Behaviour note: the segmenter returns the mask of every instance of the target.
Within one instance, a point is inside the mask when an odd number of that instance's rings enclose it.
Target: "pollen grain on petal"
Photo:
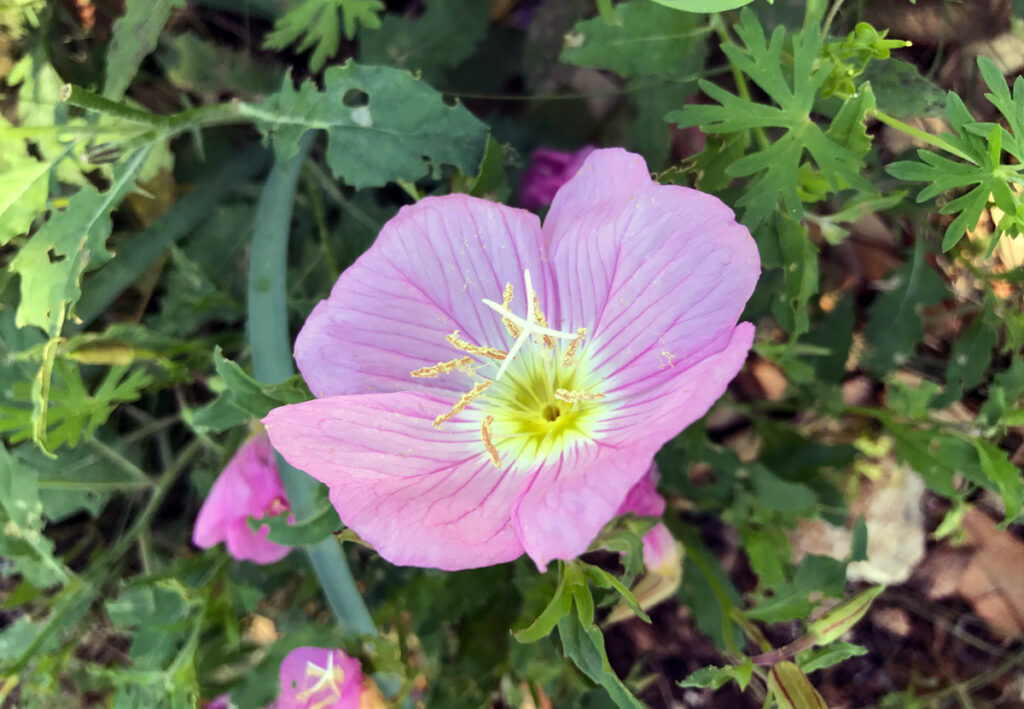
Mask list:
[[[440,362],[431,366],[422,367],[411,372],[410,376],[414,378],[433,378],[445,373],[448,373],[458,369],[463,369],[471,365],[473,361],[471,357],[456,358],[445,362]]]
[[[518,339],[520,332],[520,328],[507,317],[503,315],[502,321],[504,325],[513,339]],[[503,296],[503,307],[508,309],[513,298],[513,286],[511,282],[507,282],[504,289]]]
[[[459,335],[459,331],[457,330],[445,337],[452,346],[469,354],[486,357],[497,360],[503,360],[507,357],[507,352],[489,347],[474,345],[462,339]]]
[[[485,448],[490,457],[493,464],[496,468],[500,467],[501,463],[500,455],[493,443],[492,436],[492,425],[494,421],[494,417],[488,414],[483,420],[481,427],[481,437]]]
[[[560,388],[555,390],[554,397],[559,400],[572,403],[578,402],[597,401],[605,398],[605,394],[597,392],[587,392]]]
[[[475,384],[472,390],[462,395],[449,412],[436,417],[433,423],[434,428],[440,428],[441,424],[449,420],[461,412],[487,388],[494,382],[486,380]]]
[[[562,362],[562,366],[569,367],[574,364],[576,354],[580,345],[587,334],[587,328],[577,328],[576,338],[572,339],[563,355]]]
[[[534,311],[535,319],[538,325],[544,328],[549,328],[549,325],[545,315],[541,309],[537,293],[534,291],[532,295],[534,307]],[[548,334],[542,334],[542,340],[544,345],[550,348],[553,348],[553,339]]]

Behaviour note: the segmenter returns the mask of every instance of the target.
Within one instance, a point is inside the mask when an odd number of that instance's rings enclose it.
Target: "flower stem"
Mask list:
[[[276,383],[294,374],[288,325],[286,295],[287,249],[294,196],[302,167],[312,142],[313,133],[308,133],[301,139],[298,153],[286,162],[276,162],[263,188],[258,205],[250,256],[247,302],[248,308],[248,334],[251,346],[255,377],[267,383]],[[340,546],[332,537],[306,549],[327,601],[342,629],[348,632],[376,635],[375,624],[359,593]],[[278,465],[293,513],[299,523],[313,514],[317,483],[303,472],[291,466],[278,455]]]
[[[934,135],[912,126],[878,109],[870,109],[867,114],[883,123],[918,140],[952,154],[968,162],[975,163],[975,161],[966,154],[939,136]]]

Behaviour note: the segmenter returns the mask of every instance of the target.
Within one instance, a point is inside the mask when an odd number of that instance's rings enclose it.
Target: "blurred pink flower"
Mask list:
[[[534,150],[531,155],[531,162],[522,175],[518,201],[526,209],[537,210],[550,205],[559,189],[576,174],[587,158],[596,149],[592,146],[587,146],[576,152],[570,152],[541,148]]]
[[[384,704],[379,692],[371,680],[364,681],[359,661],[350,657],[340,650],[314,647],[300,647],[293,650],[284,658],[279,671],[281,690],[276,709],[370,709],[383,708]]]
[[[718,199],[690,189],[653,183],[643,159],[620,149],[595,150],[576,175],[558,191],[542,228],[534,214],[462,195],[428,198],[402,209],[383,229],[373,246],[340,277],[329,298],[316,306],[296,339],[296,360],[316,399],[275,409],[264,420],[274,446],[294,465],[326,484],[341,519],[392,563],[454,570],[508,562],[526,552],[541,568],[553,559],[573,559],[584,551],[651,467],[655,451],[707,411],[741,367],[753,341],[753,325],[736,323],[761,271],[757,250],[748,232]]]
[[[664,499],[657,491],[657,483],[660,477],[660,472],[656,465],[652,464],[647,475],[643,476],[631,489],[617,511],[617,515],[631,513],[643,517],[662,517],[666,504]],[[681,558],[675,539],[664,523],[659,522],[642,537],[644,563],[647,570],[665,574],[678,565]]]
[[[269,529],[265,524],[258,533],[249,528],[248,517],[261,519],[266,515],[277,515],[287,511],[289,507],[285,491],[279,475],[272,447],[265,432],[260,432],[243,443],[215,482],[199,512],[193,532],[193,543],[200,548],[208,548],[225,541],[229,553],[235,558],[262,564],[274,563],[288,554],[291,549],[267,540]]]

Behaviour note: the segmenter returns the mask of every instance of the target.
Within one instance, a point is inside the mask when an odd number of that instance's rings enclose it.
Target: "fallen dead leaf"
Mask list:
[[[973,607],[975,611],[994,632],[1009,640],[1024,635],[1024,544],[1009,532],[997,528],[995,522],[980,510],[972,507],[966,513],[963,520],[963,527],[975,551],[960,580],[958,591]]]

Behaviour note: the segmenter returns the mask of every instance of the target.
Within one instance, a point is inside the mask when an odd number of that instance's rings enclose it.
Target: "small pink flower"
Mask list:
[[[668,528],[664,523],[658,522],[643,538],[643,555],[645,567],[649,572],[653,572],[667,577],[677,575],[682,558],[678,544]]]
[[[571,559],[583,552],[650,468],[657,449],[708,410],[742,366],[753,340],[753,325],[736,323],[761,271],[757,250],[748,232],[720,200],[690,189],[653,183],[642,157],[617,149],[593,151],[577,174],[559,190],[542,228],[534,214],[462,195],[428,198],[404,208],[385,225],[373,246],[339,278],[329,298],[315,307],[296,340],[296,360],[316,399],[275,409],[264,420],[273,444],[289,462],[326,484],[341,519],[392,563],[455,570],[506,562],[526,553],[542,568],[553,559]]]
[[[677,544],[667,526],[659,522],[642,537],[644,563],[647,571],[669,575],[679,564],[681,557]],[[631,513],[643,517],[661,517],[664,512],[666,505],[664,498],[657,492],[657,483],[660,477],[660,472],[656,465],[652,464],[647,475],[643,476],[631,489],[617,511],[617,515]]]
[[[314,647],[299,647],[289,653],[282,662],[279,673],[281,690],[276,709],[371,709],[384,706],[378,690],[370,679],[364,684],[360,663],[340,650]]]
[[[559,189],[579,171],[588,156],[596,149],[592,146],[587,146],[576,152],[568,152],[541,148],[533,151],[531,155],[531,162],[522,175],[519,197],[520,204],[526,209],[537,210],[550,205]]]
[[[291,549],[267,540],[269,529],[265,524],[257,534],[249,527],[248,518],[262,519],[266,515],[277,515],[287,511],[289,507],[269,439],[263,431],[243,443],[215,482],[199,512],[193,532],[193,543],[200,548],[209,548],[223,541],[234,558],[262,564],[274,563],[288,554]]]

